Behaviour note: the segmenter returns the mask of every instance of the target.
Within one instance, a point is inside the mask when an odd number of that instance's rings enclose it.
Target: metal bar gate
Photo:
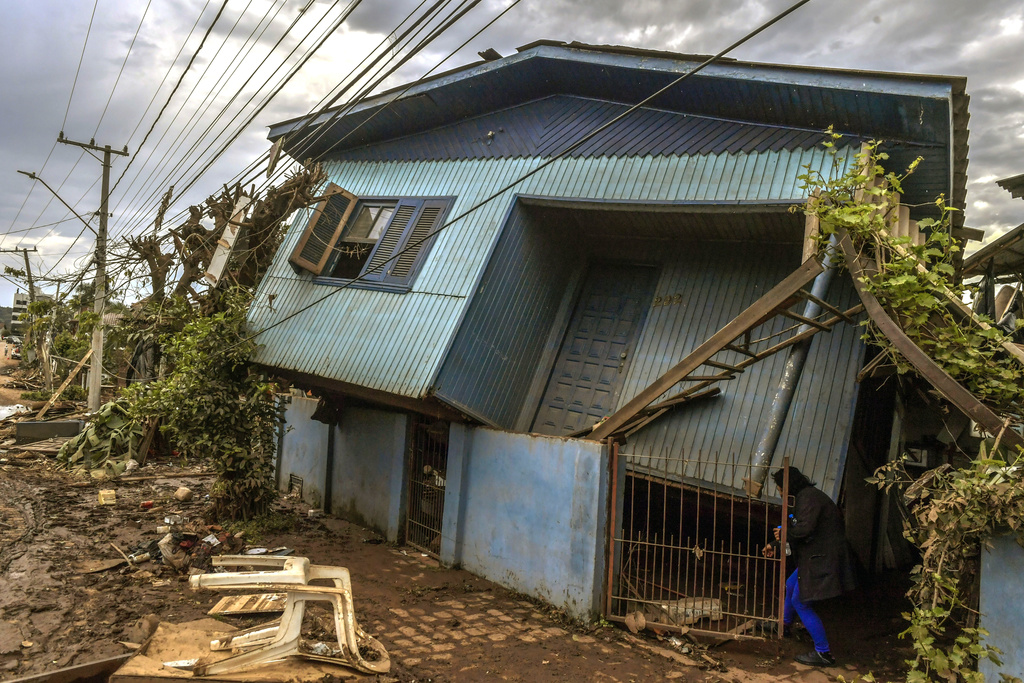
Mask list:
[[[774,537],[774,528],[783,526],[783,549],[789,504],[787,475],[784,479],[780,505],[748,497],[741,487],[752,466],[728,460],[619,455],[617,443],[612,445],[612,501],[622,500],[621,507],[613,503],[610,524],[610,547],[605,609],[607,619],[633,625],[646,624],[670,630],[739,638],[761,637],[781,633],[787,558],[783,551],[766,558],[761,551]],[[618,481],[619,458],[625,459],[625,481]]]
[[[409,462],[410,467],[406,524],[406,543],[437,558],[439,554],[444,506],[448,452],[449,422],[415,415],[412,419]]]

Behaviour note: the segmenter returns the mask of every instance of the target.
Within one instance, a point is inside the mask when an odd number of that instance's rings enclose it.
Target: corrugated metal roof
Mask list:
[[[998,185],[1008,191],[1016,198],[1024,198],[1024,174],[1023,174],[995,181]]]
[[[662,110],[770,126],[786,126],[806,130],[822,130],[832,124],[840,132],[886,140],[895,147],[889,164],[900,171],[920,153],[926,160],[904,185],[904,199],[917,218],[932,214],[936,193],[945,192],[955,206],[963,208],[966,192],[968,98],[965,93],[966,78],[772,65],[727,60],[714,64],[660,96],[650,106]],[[326,130],[306,129],[286,142],[285,151],[297,158],[319,157],[330,149],[339,152],[434,129],[458,121],[501,110],[552,95],[571,95],[632,105],[665,86],[703,60],[693,56],[586,45],[543,42],[503,59],[473,65],[365,100],[339,116],[340,109],[317,118]],[[297,119],[272,126],[271,138],[301,130],[306,119]],[[956,213],[953,220],[962,222],[962,214]]]
[[[465,304],[482,273],[517,192],[531,197],[578,198],[617,202],[652,202],[763,203],[800,201],[804,195],[798,177],[807,165],[827,175],[832,159],[820,148],[802,150],[688,157],[570,158],[559,160],[439,234],[408,294],[335,288],[315,283],[310,273],[295,273],[286,260],[307,221],[309,211],[299,213],[258,293],[249,317],[254,330],[266,329],[302,307],[314,304],[309,310],[259,335],[256,362],[416,398],[425,397],[465,310]],[[534,169],[539,158],[417,162],[347,162],[328,165],[330,179],[360,197],[456,196],[450,215],[457,216],[498,189]]]
[[[592,131],[612,121],[629,108],[622,104],[572,96],[553,96],[508,109],[460,121],[425,132],[341,152],[337,158],[345,160],[385,160],[398,161],[541,156],[556,156],[573,147]],[[570,157],[697,155],[806,149],[820,144],[826,139],[821,130],[801,130],[781,126],[752,124],[652,109],[639,109],[609,126],[598,135],[568,153]],[[848,137],[839,142],[844,145],[859,145],[859,138]]]
[[[987,274],[991,262],[992,273],[997,276],[1008,275],[1017,275],[1024,270],[1024,223],[1004,234],[990,244],[986,245],[968,257],[964,259],[962,277],[966,278]]]

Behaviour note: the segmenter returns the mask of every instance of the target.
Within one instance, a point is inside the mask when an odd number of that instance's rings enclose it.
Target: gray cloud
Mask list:
[[[967,75],[972,102],[967,224],[997,231],[1024,221],[1024,204],[993,184],[992,179],[1024,172],[1024,63],[1017,57],[1024,30],[1024,2],[941,0],[894,3],[874,0],[858,3],[815,0],[735,52],[738,59],[871,70]],[[64,219],[66,211],[39,186],[25,202],[31,181],[15,174],[14,169],[41,170],[61,127],[92,4],[41,0],[32,3],[8,3],[0,32],[4,61],[0,76],[0,118],[7,126],[0,147],[6,181],[0,190],[0,233]],[[519,46],[541,39],[629,45],[695,54],[714,53],[786,6],[790,0],[633,0],[525,0],[443,66],[444,70],[478,59],[476,52],[491,46],[507,56]],[[245,3],[230,3],[162,124],[141,152],[115,199],[117,229],[149,223],[148,210],[165,183],[160,172],[145,180],[170,155],[184,123],[204,99],[216,73],[227,67],[266,13],[284,5],[273,26],[262,37],[242,72],[251,71],[307,1],[303,0],[254,0],[248,13],[238,19]],[[266,149],[266,125],[305,113],[347,74],[343,60],[371,43],[364,34],[389,34],[398,20],[420,4],[417,0],[373,0],[360,4],[343,29],[265,111],[178,207],[204,198]],[[134,138],[129,138],[205,4],[205,0],[163,0],[152,5],[97,137],[99,141],[136,148],[156,111],[152,108]],[[92,136],[144,7],[143,3],[113,0],[100,4],[66,126],[67,135],[83,140]],[[98,162],[74,149],[57,145],[46,164],[44,177],[84,213],[96,210]],[[504,7],[508,0],[485,0],[458,25],[416,57],[382,87],[417,78]],[[80,228],[76,220],[30,233],[11,233],[2,246],[39,243],[38,267],[50,268]],[[220,4],[212,2],[155,99],[160,106]],[[334,5],[331,0],[316,0],[274,57],[278,60],[310,32],[315,19]],[[202,128],[246,77],[234,76],[218,102],[204,118]],[[195,92],[162,143],[156,143],[191,92]],[[90,239],[72,250],[72,256],[88,254]],[[0,304],[10,298],[10,286],[0,283]],[[213,59],[219,45],[228,39],[220,57]],[[115,178],[126,162],[115,161]],[[271,78],[265,67],[257,82]],[[220,144],[207,140],[204,151]]]

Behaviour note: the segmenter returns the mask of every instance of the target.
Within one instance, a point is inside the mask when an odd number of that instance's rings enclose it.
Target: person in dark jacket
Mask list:
[[[813,639],[815,651],[796,656],[798,662],[816,666],[831,666],[835,664],[822,622],[810,603],[836,597],[854,588],[853,572],[839,510],[830,497],[821,491],[796,467],[789,467],[789,491],[795,502],[792,510],[787,536],[797,568],[787,580],[783,620],[786,628],[791,630],[794,618],[798,617]],[[771,475],[781,492],[785,473],[781,468]],[[775,529],[776,540],[780,539],[780,529]]]

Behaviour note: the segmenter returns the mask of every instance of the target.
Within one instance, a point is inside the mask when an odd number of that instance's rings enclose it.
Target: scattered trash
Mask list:
[[[30,648],[35,644],[31,641],[25,640],[21,642],[21,646],[24,648]]]
[[[166,579],[160,579],[158,580],[153,580],[151,583],[152,586],[157,587],[166,587],[171,585],[171,581]]]
[[[123,558],[117,558],[115,559],[87,560],[82,560],[72,565],[72,570],[79,574],[87,574],[96,573],[115,568],[128,562]]]
[[[313,519],[322,517],[324,514],[323,510],[315,509],[310,509],[307,513],[308,518]]]
[[[164,563],[176,569],[182,569],[188,556],[179,546],[170,532],[159,541],[158,546],[162,556]]]
[[[244,554],[249,555],[263,555],[268,553],[268,549],[264,547],[257,547],[246,550]]]
[[[206,537],[202,539],[204,543],[206,543],[211,546],[215,547],[221,544],[221,542],[215,534],[211,534]]]
[[[114,505],[116,502],[116,490],[107,489],[98,491],[98,500],[101,505]]]
[[[646,629],[646,619],[643,613],[637,610],[626,615],[624,620],[627,627],[631,633],[636,634],[640,631]]]
[[[189,671],[193,670],[200,659],[196,658],[194,659],[180,660],[168,662],[163,662],[163,666],[180,670]]]
[[[125,469],[123,474],[129,474],[139,468],[139,462],[133,458],[128,460],[125,464]]]
[[[158,526],[156,527],[156,531],[157,533],[166,534],[170,532],[172,527],[167,525],[163,525],[165,526]]]
[[[146,501],[142,501],[140,504],[140,509],[152,509],[154,505],[154,501],[152,500],[148,500]]]
[[[171,525],[180,524],[183,522],[182,516],[177,514],[173,514],[171,515],[165,516],[164,520],[165,524]]]
[[[384,541],[380,538],[366,538],[362,539],[362,543],[374,545],[382,544]]]
[[[295,552],[293,549],[282,546],[268,550],[268,554],[278,556],[286,556],[291,555]]]
[[[192,500],[193,496],[193,492],[189,488],[182,486],[177,489],[174,494],[174,498],[179,501],[183,502],[187,502]]]
[[[138,554],[129,555],[128,558],[131,562],[137,564],[148,561],[152,558],[151,554],[148,552],[143,552]]]
[[[31,412],[24,405],[16,404],[16,405],[0,407],[0,420],[3,420],[16,414]]]
[[[309,646],[309,652],[315,655],[322,656],[336,656],[342,651],[338,650],[336,651],[325,643],[321,642],[317,642]]]
[[[683,642],[680,638],[673,636],[668,639],[668,642],[676,649],[683,654],[688,654],[692,652],[692,648],[688,645]]]

